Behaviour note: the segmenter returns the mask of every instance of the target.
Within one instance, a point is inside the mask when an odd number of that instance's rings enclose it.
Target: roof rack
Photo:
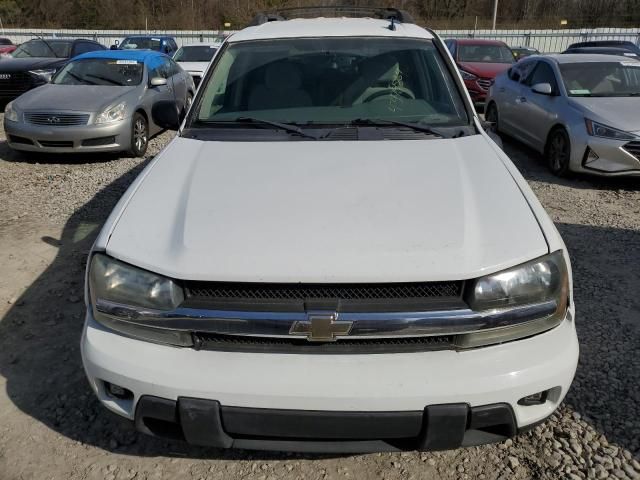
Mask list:
[[[368,7],[346,6],[337,5],[339,6],[294,7],[281,9],[276,11],[268,12],[259,12],[253,19],[249,26],[256,26],[275,21],[283,21],[295,18],[313,18],[323,16],[345,17],[344,16],[359,18],[368,17],[392,21],[392,26],[394,22],[403,23],[415,23],[413,17],[407,11],[399,9],[386,7]]]

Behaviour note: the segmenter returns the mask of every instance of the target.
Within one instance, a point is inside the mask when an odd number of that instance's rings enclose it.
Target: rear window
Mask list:
[[[55,58],[69,58],[73,41],[47,40],[35,39],[22,44],[11,54],[15,58],[28,58],[32,57]]]
[[[455,126],[469,123],[460,94],[440,54],[430,40],[351,37],[334,38],[280,39],[231,43],[221,55],[207,84],[200,88],[204,90],[195,115],[196,124],[211,121],[233,121],[243,117],[256,117],[267,120],[298,124],[343,124],[357,120],[385,120],[425,122],[431,125]]]
[[[458,61],[465,62],[492,63],[514,63],[515,60],[512,52],[508,47],[500,45],[478,45],[458,44]]]
[[[131,37],[125,39],[120,45],[120,49],[147,49],[159,51],[162,43],[160,38],[149,38],[143,37],[139,38],[135,37]]]
[[[217,50],[216,47],[203,45],[205,46],[185,46],[180,48],[173,57],[174,61],[179,62],[209,62]]]

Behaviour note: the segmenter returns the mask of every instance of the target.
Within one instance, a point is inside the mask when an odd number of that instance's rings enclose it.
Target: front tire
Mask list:
[[[147,150],[149,138],[149,127],[146,118],[140,112],[136,112],[132,118],[131,135],[131,143],[129,151],[132,156],[139,157],[144,156]]]
[[[571,144],[569,136],[564,128],[558,128],[550,133],[545,150],[545,154],[549,170],[555,175],[561,177],[567,177],[570,173]]]

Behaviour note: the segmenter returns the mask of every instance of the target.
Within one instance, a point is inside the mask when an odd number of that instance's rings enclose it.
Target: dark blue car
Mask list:
[[[133,35],[125,38],[121,43],[117,43],[111,46],[111,50],[119,49],[126,50],[130,49],[143,50],[141,49],[152,50],[164,53],[171,56],[177,51],[178,47],[174,37],[161,35]]]

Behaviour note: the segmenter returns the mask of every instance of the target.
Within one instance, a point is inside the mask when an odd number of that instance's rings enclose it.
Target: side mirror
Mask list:
[[[155,124],[164,129],[171,130],[178,130],[180,126],[180,116],[176,102],[170,101],[159,101],[152,106],[152,118]]]
[[[153,77],[150,81],[150,85],[153,87],[158,87],[167,85],[167,79],[162,77]]]
[[[531,88],[534,93],[536,93],[544,95],[552,95],[552,88],[550,84],[548,83],[540,83],[533,85]]]

